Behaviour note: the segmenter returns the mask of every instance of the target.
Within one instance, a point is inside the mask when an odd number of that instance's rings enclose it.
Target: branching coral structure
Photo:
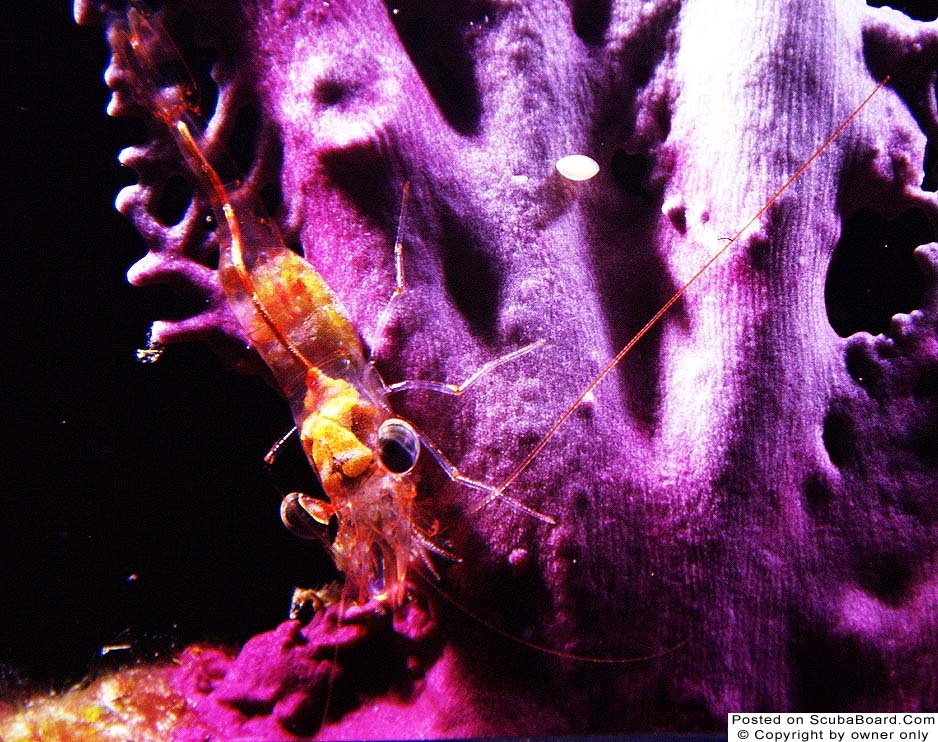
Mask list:
[[[937,706],[938,382],[938,204],[924,167],[938,127],[935,87],[938,27],[857,2],[656,0],[491,2],[328,0],[178,1],[158,11],[169,33],[191,27],[191,49],[203,50],[218,100],[203,98],[208,152],[232,151],[244,175],[232,188],[263,199],[284,233],[338,294],[386,379],[462,380],[487,361],[542,338],[545,346],[493,371],[458,399],[416,390],[394,397],[393,406],[473,478],[496,484],[506,477],[610,358],[759,209],[887,74],[891,80],[814,163],[692,287],[566,422],[505,493],[557,522],[550,525],[447,479],[431,460],[421,464],[419,494],[454,557],[413,578],[411,602],[393,614],[371,605],[332,605],[304,624],[294,620],[250,641],[235,658],[213,650],[190,650],[172,675],[189,708],[175,727],[179,737],[401,737],[715,729],[731,710],[926,710]],[[237,368],[260,369],[225,302],[214,271],[215,235],[209,202],[193,185],[168,137],[155,129],[152,142],[121,154],[140,176],[117,200],[147,242],[149,253],[129,271],[133,284],[172,283],[202,297],[204,312],[153,327],[158,344],[207,339]],[[573,152],[592,156],[601,171],[584,182],[563,179],[553,164]],[[111,64],[112,114],[138,115],[120,64]],[[399,231],[407,288],[381,321],[396,281],[393,246]],[[80,0],[75,13],[81,22],[109,22],[120,9]],[[398,222],[404,190],[410,191],[406,220]]]

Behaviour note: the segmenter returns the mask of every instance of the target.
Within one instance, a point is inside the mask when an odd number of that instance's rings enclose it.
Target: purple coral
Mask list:
[[[243,188],[280,190],[280,223],[344,301],[387,378],[461,379],[486,360],[541,337],[549,347],[491,375],[464,398],[452,402],[412,393],[397,406],[470,474],[495,483],[507,474],[602,365],[766,200],[887,72],[893,81],[811,169],[689,293],[561,431],[509,493],[559,521],[552,529],[495,503],[475,512],[479,500],[427,467],[421,491],[446,517],[443,527],[462,563],[446,568],[440,586],[493,626],[542,646],[598,657],[654,656],[644,662],[595,666],[519,647],[443,603],[435,607],[441,634],[404,695],[395,677],[380,691],[340,682],[351,710],[331,716],[323,736],[400,736],[709,728],[734,709],[925,709],[938,705],[935,566],[936,525],[936,250],[933,242],[915,250],[925,292],[917,310],[914,296],[885,333],[838,336],[829,320],[824,284],[845,225],[864,209],[890,220],[912,209],[924,216],[927,243],[938,220],[934,194],[921,188],[926,138],[935,135],[936,27],[860,3],[548,2],[419,3],[245,1],[188,7],[216,55],[219,102],[209,125],[214,146],[226,146],[241,110],[259,112],[258,142]],[[178,162],[160,138],[124,157],[142,176],[118,201],[152,246],[131,280],[175,280],[201,293],[210,309],[179,324],[157,326],[157,341],[239,337],[215,286],[205,204],[197,195],[178,224],[164,225],[153,215]],[[328,614],[311,622],[308,637],[292,623],[251,642],[221,680],[189,694],[209,726],[263,734],[315,716],[323,682],[284,647],[330,645]],[[406,180],[414,201],[402,230],[409,288],[382,337],[375,337],[378,316],[392,290],[397,205]],[[602,165],[601,175],[584,183],[566,183],[552,169],[557,157],[586,152]],[[352,677],[383,654],[376,648],[341,665]],[[404,640],[416,636],[409,627],[388,624],[374,630]],[[252,677],[276,686],[252,706]],[[78,3],[77,14],[91,19],[90,3]],[[167,5],[167,24],[184,5]]]

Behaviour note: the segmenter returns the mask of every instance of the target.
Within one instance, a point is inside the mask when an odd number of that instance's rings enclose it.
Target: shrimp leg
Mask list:
[[[368,363],[373,366],[377,354],[376,349],[381,341],[385,329],[390,321],[392,308],[396,300],[406,292],[403,258],[403,233],[410,190],[410,181],[405,181],[403,185],[397,230],[393,251],[395,270],[395,287],[384,308],[379,316],[373,341],[369,352]]]
[[[485,375],[497,368],[543,346],[547,341],[540,339],[527,345],[509,352],[484,364],[459,383],[443,382],[428,380],[405,380],[389,384],[382,383],[384,394],[390,394],[416,390],[429,391],[452,396],[460,396]],[[500,499],[508,505],[542,522],[552,525],[557,524],[554,519],[526,506],[489,485],[463,475],[458,469],[425,434],[416,431],[424,449],[429,451],[446,476],[452,481],[488,495],[481,507],[495,499]],[[374,367],[377,346],[389,321],[394,302],[406,292],[406,286],[403,257],[403,234],[410,189],[410,181],[404,181],[397,231],[393,250],[395,269],[395,287],[379,318],[367,364]],[[277,450],[291,436],[292,431],[278,441],[264,459],[269,463],[276,457]]]
[[[541,339],[485,363],[462,382],[457,384],[425,380],[406,380],[383,386],[385,393],[390,394],[406,391],[419,390],[430,391],[455,396],[460,396],[481,377],[498,367],[542,346],[546,342]],[[395,287],[380,315],[368,359],[370,365],[375,366],[378,345],[389,322],[394,304],[406,291],[406,285],[403,255],[403,235],[410,192],[410,181],[405,181],[403,185],[398,224],[393,250],[395,270]],[[278,447],[283,442],[278,440]]]
[[[299,430],[295,424],[288,432],[284,434],[273,444],[263,458],[264,463],[268,466],[272,466],[275,462],[281,450],[293,436],[299,434]]]
[[[484,493],[488,495],[484,501],[475,509],[480,509],[493,500],[498,499],[510,507],[524,513],[533,518],[549,525],[556,525],[556,520],[550,516],[539,512],[504,494],[500,489],[463,475],[453,463],[449,461],[439,448],[424,435],[418,432],[422,447],[429,451],[446,476],[452,481]]]
[[[544,345],[546,341],[542,338],[534,342],[498,357],[485,363],[460,383],[455,384],[451,383],[426,380],[405,380],[385,386],[385,390],[388,394],[416,390],[430,391],[453,396],[460,396],[479,379],[499,366],[512,361]]]

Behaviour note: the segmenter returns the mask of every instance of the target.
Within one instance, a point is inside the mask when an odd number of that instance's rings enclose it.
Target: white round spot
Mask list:
[[[564,177],[570,180],[577,181],[582,181],[587,180],[595,176],[599,171],[599,166],[597,162],[589,156],[580,154],[571,154],[558,159],[555,165],[558,172]]]

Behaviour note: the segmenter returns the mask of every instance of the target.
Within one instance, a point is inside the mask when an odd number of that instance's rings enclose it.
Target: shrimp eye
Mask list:
[[[391,418],[384,421],[379,428],[377,435],[379,448],[379,455],[381,462],[387,470],[395,474],[405,474],[412,470],[418,459],[420,447],[419,438],[413,427],[408,423],[399,419]]]
[[[298,492],[292,492],[282,499],[280,510],[281,520],[288,530],[296,536],[305,540],[317,540],[328,545],[335,537],[330,528],[333,518],[326,517],[326,513],[321,513],[323,502]]]

